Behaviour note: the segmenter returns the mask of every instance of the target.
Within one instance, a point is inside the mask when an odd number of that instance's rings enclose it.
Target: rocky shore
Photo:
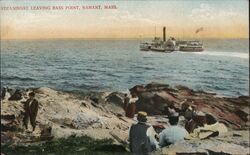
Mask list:
[[[125,117],[125,113],[123,107],[124,94],[120,92],[95,92],[84,94],[74,94],[58,91],[44,87],[32,90],[36,93],[36,98],[39,103],[39,108],[37,118],[37,127],[34,132],[30,132],[24,129],[22,121],[23,117],[23,102],[27,99],[30,89],[20,91],[21,98],[14,98],[14,100],[8,100],[14,94],[9,89],[1,103],[1,143],[2,153],[6,155],[11,154],[50,154],[60,154],[60,152],[68,153],[91,154],[92,151],[96,154],[129,154],[128,149],[128,130],[132,123],[136,123],[136,120]],[[231,154],[250,154],[249,134],[250,122],[250,113],[249,109],[250,105],[250,100],[249,96],[240,96],[236,98],[222,97],[218,96],[214,93],[199,91],[195,91],[184,86],[180,86],[172,87],[166,84],[151,83],[144,86],[138,85],[130,89],[130,92],[136,94],[139,98],[136,104],[136,111],[146,111],[149,115],[148,122],[153,125],[160,125],[164,127],[168,127],[167,118],[163,111],[165,106],[173,105],[177,110],[181,108],[181,104],[185,102],[203,112],[211,115],[219,121],[227,126],[228,132],[218,136],[204,139],[186,140],[170,146],[157,150],[151,154],[214,154],[218,153]]]

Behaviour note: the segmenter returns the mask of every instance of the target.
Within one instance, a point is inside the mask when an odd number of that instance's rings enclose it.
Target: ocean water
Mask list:
[[[211,91],[224,96],[236,96],[249,94],[249,44],[247,39],[228,40],[216,39],[203,40],[205,51],[200,53],[195,53],[175,52],[171,53],[143,52],[139,50],[139,40],[76,40],[17,40],[1,41],[1,87],[5,86],[17,88],[30,88],[46,86],[58,90],[74,92],[78,93],[89,91],[124,91],[138,84],[146,84],[150,82],[158,82],[167,83],[171,85],[184,85],[197,90]]]

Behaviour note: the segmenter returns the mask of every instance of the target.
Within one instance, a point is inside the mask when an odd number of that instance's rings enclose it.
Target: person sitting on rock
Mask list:
[[[134,117],[136,110],[136,103],[135,103],[138,99],[138,97],[137,97],[133,94],[131,99],[130,100],[128,105],[126,109],[125,116],[129,118],[134,118]]]
[[[30,122],[33,128],[33,132],[35,130],[36,124],[36,118],[38,111],[38,101],[33,97],[35,97],[35,93],[34,92],[30,92],[32,93],[29,93],[29,99],[25,102],[24,103],[24,110],[25,110],[23,122],[26,129],[28,129],[28,123],[30,119]]]
[[[204,113],[200,111],[193,113],[192,117],[190,118],[192,119],[187,120],[187,121],[185,125],[185,129],[190,133],[192,133],[194,130],[195,129],[199,127],[203,127],[204,125],[205,123],[206,125],[206,117],[205,113]]]
[[[182,113],[183,117],[184,115],[185,121],[185,128],[189,133],[193,131],[193,129],[197,127],[197,123],[194,121],[197,111],[196,113],[196,108],[195,106],[191,106],[189,105],[187,109],[183,112]]]
[[[146,124],[147,120],[146,115],[147,117],[147,113],[145,112],[139,111],[137,117],[138,123],[131,126],[129,132],[129,142],[130,151],[133,153],[138,154],[142,154],[144,155],[149,153],[147,152],[150,152],[158,148],[158,143],[155,138],[157,137],[157,134],[152,126]]]
[[[185,118],[185,112],[188,111],[191,106],[189,104],[187,99],[183,100],[185,101],[180,102],[181,106],[179,114],[184,116]]]
[[[224,133],[228,131],[227,127],[222,123],[218,122],[216,118],[211,114],[208,114],[207,112],[207,114],[200,116],[197,118],[195,118],[196,121],[200,120],[200,125],[191,132],[185,139],[205,139],[210,137],[214,137]]]
[[[163,130],[160,134],[159,145],[162,147],[170,145],[176,143],[177,141],[184,140],[184,139],[188,134],[188,133],[185,128],[181,127],[177,125],[179,120],[179,115],[178,113],[174,113],[173,115],[169,117],[169,122],[171,126]]]
[[[162,110],[162,114],[165,115],[167,115],[169,117],[173,115],[173,114],[178,112],[179,110],[175,107],[174,102],[172,102],[168,105],[163,107],[164,110]]]
[[[171,102],[167,108],[167,116],[169,117],[176,113],[177,111],[177,109],[175,107],[173,102]]]

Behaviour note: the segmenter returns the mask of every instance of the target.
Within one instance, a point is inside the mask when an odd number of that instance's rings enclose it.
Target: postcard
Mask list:
[[[250,101],[249,92],[249,0],[219,0],[215,1],[199,0],[85,0],[2,0],[0,4],[1,18],[1,155],[72,154],[183,154],[249,154]]]

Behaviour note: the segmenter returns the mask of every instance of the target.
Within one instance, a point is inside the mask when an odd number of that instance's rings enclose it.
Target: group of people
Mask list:
[[[175,108],[172,103],[163,110],[168,117],[169,124],[170,126],[163,130],[158,134],[156,132],[152,126],[147,123],[147,113],[142,111],[138,112],[137,117],[138,123],[132,125],[129,131],[129,136],[130,152],[138,154],[146,154],[158,148],[170,145],[182,140],[190,138],[190,134],[191,135],[199,129],[209,129],[207,130],[216,129],[217,133],[222,132],[227,131],[226,127],[222,124],[217,121],[212,115],[203,113],[203,112],[197,110],[196,107],[188,105],[185,100],[182,104],[181,109]],[[179,123],[179,117],[180,115],[184,116],[185,120],[183,125],[178,125],[182,122]],[[222,127],[224,131],[221,129]]]
[[[159,134],[157,134],[153,127],[147,123],[147,113],[142,111],[138,112],[137,117],[138,123],[131,126],[129,132],[129,144],[130,150],[132,153],[141,154],[146,154],[161,147],[167,146],[176,142],[180,140],[183,140],[186,135],[188,135],[188,133],[186,129],[180,126],[178,126],[179,119],[179,115],[180,114],[175,111],[173,106],[169,106],[169,108],[165,109],[169,113],[167,113],[169,120],[170,127],[169,127],[165,129]],[[128,94],[125,94],[124,103],[125,116],[133,119],[136,111],[136,105],[135,103],[138,99],[136,95],[132,95],[131,99]]]
[[[147,124],[147,113],[145,112],[139,111],[137,117],[138,123],[131,126],[129,132],[129,144],[130,150],[132,153],[139,154],[147,154],[152,151],[157,149],[158,148],[170,145],[176,143],[177,141],[184,140],[184,139],[188,134],[188,133],[184,127],[178,126],[179,118],[179,117],[178,113],[174,113],[173,115],[169,116],[169,121],[170,127],[169,127],[165,129],[159,134],[156,133],[154,129],[151,125]]]
[[[205,123],[209,125],[214,124],[218,121],[212,116],[198,111],[195,108],[185,103],[183,103],[179,111],[171,104],[167,107],[164,108],[164,112],[168,117],[169,124],[170,126],[163,130],[158,134],[155,130],[153,126],[149,125],[147,122],[147,113],[142,111],[137,112],[137,117],[138,123],[134,124],[130,127],[129,134],[129,145],[131,153],[140,154],[146,154],[161,147],[167,146],[175,143],[182,140],[186,137],[196,129],[204,126]],[[26,129],[28,129],[29,121],[32,127],[32,131],[34,131],[36,127],[36,119],[39,105],[37,100],[35,98],[35,93],[30,91],[29,98],[24,102],[24,114],[23,123]],[[136,107],[135,103],[138,99],[134,94],[131,99],[127,94],[125,94],[124,105],[125,115],[130,118],[134,118],[135,113],[136,111]],[[179,119],[179,115],[183,115],[186,122],[184,127],[179,125],[178,126]]]

